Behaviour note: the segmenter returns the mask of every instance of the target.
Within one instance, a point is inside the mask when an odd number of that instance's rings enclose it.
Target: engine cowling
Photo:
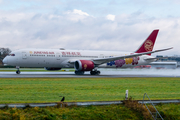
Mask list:
[[[60,68],[58,68],[48,67],[43,68],[46,70],[51,70],[49,71],[53,70],[51,71],[60,70],[62,69]]]
[[[79,60],[75,61],[75,62],[74,66],[77,71],[89,71],[93,70],[95,66],[93,62],[89,60]]]

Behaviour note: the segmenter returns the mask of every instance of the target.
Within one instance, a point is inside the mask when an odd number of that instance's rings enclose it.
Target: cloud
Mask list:
[[[85,12],[84,12],[81,10],[74,9],[73,11],[69,11],[65,13],[70,14],[76,14],[84,16],[89,16],[89,14]]]
[[[131,52],[136,50],[154,29],[160,29],[156,44],[155,45],[155,49],[170,47],[174,46],[174,49],[166,52],[162,52],[162,54],[180,54],[179,42],[180,40],[179,36],[180,30],[180,17],[175,17],[157,18],[153,16],[150,16],[140,11],[136,11],[132,13],[124,13],[115,15],[107,13],[105,16],[99,16],[93,17],[93,14],[88,13],[81,9],[75,9],[71,10],[60,10],[50,11],[46,13],[36,12],[10,11],[0,11],[0,31],[1,47],[8,47],[12,50],[24,48],[55,48],[78,49],[98,50],[117,51],[129,51]]]
[[[74,9],[73,11],[68,11],[64,13],[69,20],[76,21],[82,20],[90,16],[88,13],[84,12],[81,10]]]
[[[115,15],[109,14],[105,17],[109,20],[114,21],[115,19]]]

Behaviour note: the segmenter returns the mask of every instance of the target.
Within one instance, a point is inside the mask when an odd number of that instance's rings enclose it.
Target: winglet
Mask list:
[[[152,51],[156,40],[157,35],[159,31],[159,29],[155,30],[154,30],[144,42],[135,53],[149,52]],[[152,54],[147,54],[150,55]]]

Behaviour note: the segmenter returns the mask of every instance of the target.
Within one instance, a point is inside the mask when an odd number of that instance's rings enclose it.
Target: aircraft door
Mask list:
[[[60,53],[56,53],[56,59],[59,60],[60,60],[61,56]]]
[[[26,52],[22,52],[22,58],[25,59],[27,58],[27,53]]]
[[[62,56],[61,53],[57,52],[56,55],[56,59],[53,64],[55,68],[56,67],[61,67],[62,58],[60,57]]]

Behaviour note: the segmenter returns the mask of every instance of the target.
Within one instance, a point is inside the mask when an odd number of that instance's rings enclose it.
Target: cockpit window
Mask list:
[[[15,56],[15,54],[10,54],[7,56]]]

